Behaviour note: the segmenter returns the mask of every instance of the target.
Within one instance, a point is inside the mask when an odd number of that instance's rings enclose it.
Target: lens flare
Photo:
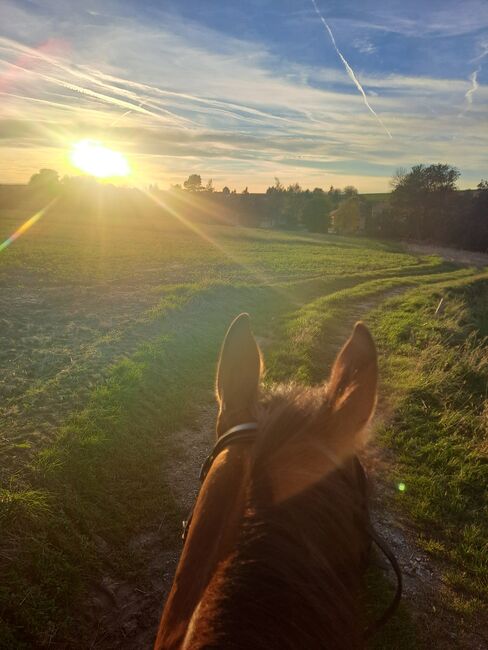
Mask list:
[[[58,200],[55,198],[44,208],[39,211],[22,224],[12,235],[2,242],[0,244],[0,253],[5,249],[17,239],[30,229],[37,221],[39,221],[54,204]]]
[[[126,158],[120,153],[106,147],[97,141],[87,139],[76,143],[73,147],[70,156],[71,163],[77,168],[86,173],[99,178],[121,177],[126,176],[130,173],[130,167]]]

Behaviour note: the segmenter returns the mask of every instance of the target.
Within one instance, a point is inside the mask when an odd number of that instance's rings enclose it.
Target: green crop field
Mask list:
[[[422,549],[442,563],[448,606],[467,621],[487,605],[487,399],[488,271],[409,254],[395,245],[366,239],[196,224],[142,215],[130,219],[102,213],[97,217],[47,214],[0,254],[1,347],[0,352],[0,643],[1,648],[86,647],[89,623],[83,613],[89,587],[107,574],[129,576],[148,572],[131,542],[144,532],[157,530],[161,553],[174,548],[183,514],[171,488],[167,469],[175,452],[172,434],[195,421],[202,407],[211,402],[217,352],[230,319],[243,310],[251,314],[256,335],[266,342],[267,382],[297,380],[311,384],[326,378],[328,364],[357,318],[366,320],[378,340],[382,369],[381,406],[388,414],[378,426],[377,441],[390,452],[389,481],[404,481],[408,490],[385,495],[385,505],[408,519]],[[407,604],[378,640],[375,647],[402,648],[423,647]],[[0,240],[6,239],[29,215],[16,211],[0,214]],[[372,598],[380,598],[383,584],[378,576],[372,579]],[[434,315],[441,297],[445,306]]]

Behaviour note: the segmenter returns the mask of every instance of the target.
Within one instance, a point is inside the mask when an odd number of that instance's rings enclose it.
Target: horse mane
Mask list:
[[[249,491],[246,511],[235,551],[219,568],[209,585],[200,606],[198,636],[187,648],[255,648],[272,649],[321,648],[354,649],[362,646],[357,603],[361,570],[358,560],[359,538],[365,524],[365,514],[354,478],[355,467],[352,458],[333,470],[318,483],[280,504],[270,505],[266,468],[271,455],[292,438],[314,432],[318,426],[326,436],[327,415],[331,408],[325,387],[306,389],[288,384],[275,388],[261,399],[257,414],[259,436],[252,450]]]

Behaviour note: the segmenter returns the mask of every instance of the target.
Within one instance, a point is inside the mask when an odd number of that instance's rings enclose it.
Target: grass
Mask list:
[[[380,345],[391,353],[384,357],[383,377],[386,384],[397,387],[392,397],[395,406],[394,417],[381,432],[382,441],[395,451],[397,479],[405,482],[406,490],[397,496],[401,506],[418,525],[420,544],[430,553],[446,563],[445,579],[456,592],[452,605],[465,611],[476,610],[488,601],[488,430],[487,426],[488,370],[488,280],[482,279],[439,289],[412,292],[400,300],[396,299],[383,306],[373,317],[373,326]],[[442,298],[445,308],[436,316],[434,310]]]
[[[220,341],[231,318],[240,311],[251,312],[256,333],[273,341],[268,358],[268,380],[297,378],[310,382],[319,381],[326,372],[327,358],[343,339],[345,326],[394,291],[413,288],[431,305],[439,286],[459,283],[460,301],[475,274],[471,269],[458,269],[435,258],[418,259],[384,243],[360,239],[204,226],[197,233],[172,222],[111,220],[44,219],[0,256],[0,284],[14,287],[4,318],[12,324],[11,347],[0,356],[0,369],[11,388],[2,395],[0,522],[3,535],[0,545],[0,648],[31,648],[84,637],[74,618],[88,586],[109,566],[116,576],[144,571],[129,544],[134,535],[164,518],[163,543],[172,548],[181,517],[165,479],[164,469],[173,452],[171,432],[191,422],[199,405],[208,400]],[[415,310],[397,321],[382,321],[403,308],[400,299],[375,317],[374,324],[383,349],[394,352],[387,372],[403,371],[397,398],[399,408],[416,377],[406,370],[412,356],[409,334],[416,327]],[[487,318],[482,309],[466,307],[461,332],[483,330]],[[0,218],[0,235],[8,235],[25,215],[11,214]],[[449,538],[425,537],[425,545],[453,553]],[[41,337],[47,354],[59,343],[60,362],[45,364],[39,343]],[[467,527],[464,542],[473,553],[478,529]],[[420,503],[409,476],[406,496]],[[31,300],[45,301],[45,311],[32,312]],[[461,420],[447,419],[444,424],[454,429]],[[52,324],[48,314],[55,314],[62,327]],[[404,629],[411,623],[404,612]],[[462,326],[452,322],[453,334]],[[466,297],[469,306],[477,293]],[[401,463],[402,443],[397,441]]]

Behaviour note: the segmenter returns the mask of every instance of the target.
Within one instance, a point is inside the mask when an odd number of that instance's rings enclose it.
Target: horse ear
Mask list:
[[[238,316],[229,327],[222,346],[218,366],[216,388],[217,399],[220,407],[217,425],[217,432],[219,436],[232,426],[254,419],[257,402],[258,389],[262,366],[261,353],[251,330],[249,315],[244,313]]]
[[[348,439],[353,443],[352,447],[356,447],[359,440],[374,412],[376,401],[378,376],[376,347],[368,328],[361,322],[357,322],[352,334],[338,355],[333,366],[327,388],[328,400],[332,408],[331,427],[334,439],[337,436],[343,439]]]
[[[269,472],[274,502],[279,503],[301,492],[317,483],[356,453],[366,438],[364,431],[373,414],[376,401],[377,377],[377,358],[375,344],[366,326],[359,321],[355,326],[352,334],[338,355],[333,365],[329,381],[326,388],[324,405],[319,410],[314,425],[291,439],[276,451],[269,464]]]

